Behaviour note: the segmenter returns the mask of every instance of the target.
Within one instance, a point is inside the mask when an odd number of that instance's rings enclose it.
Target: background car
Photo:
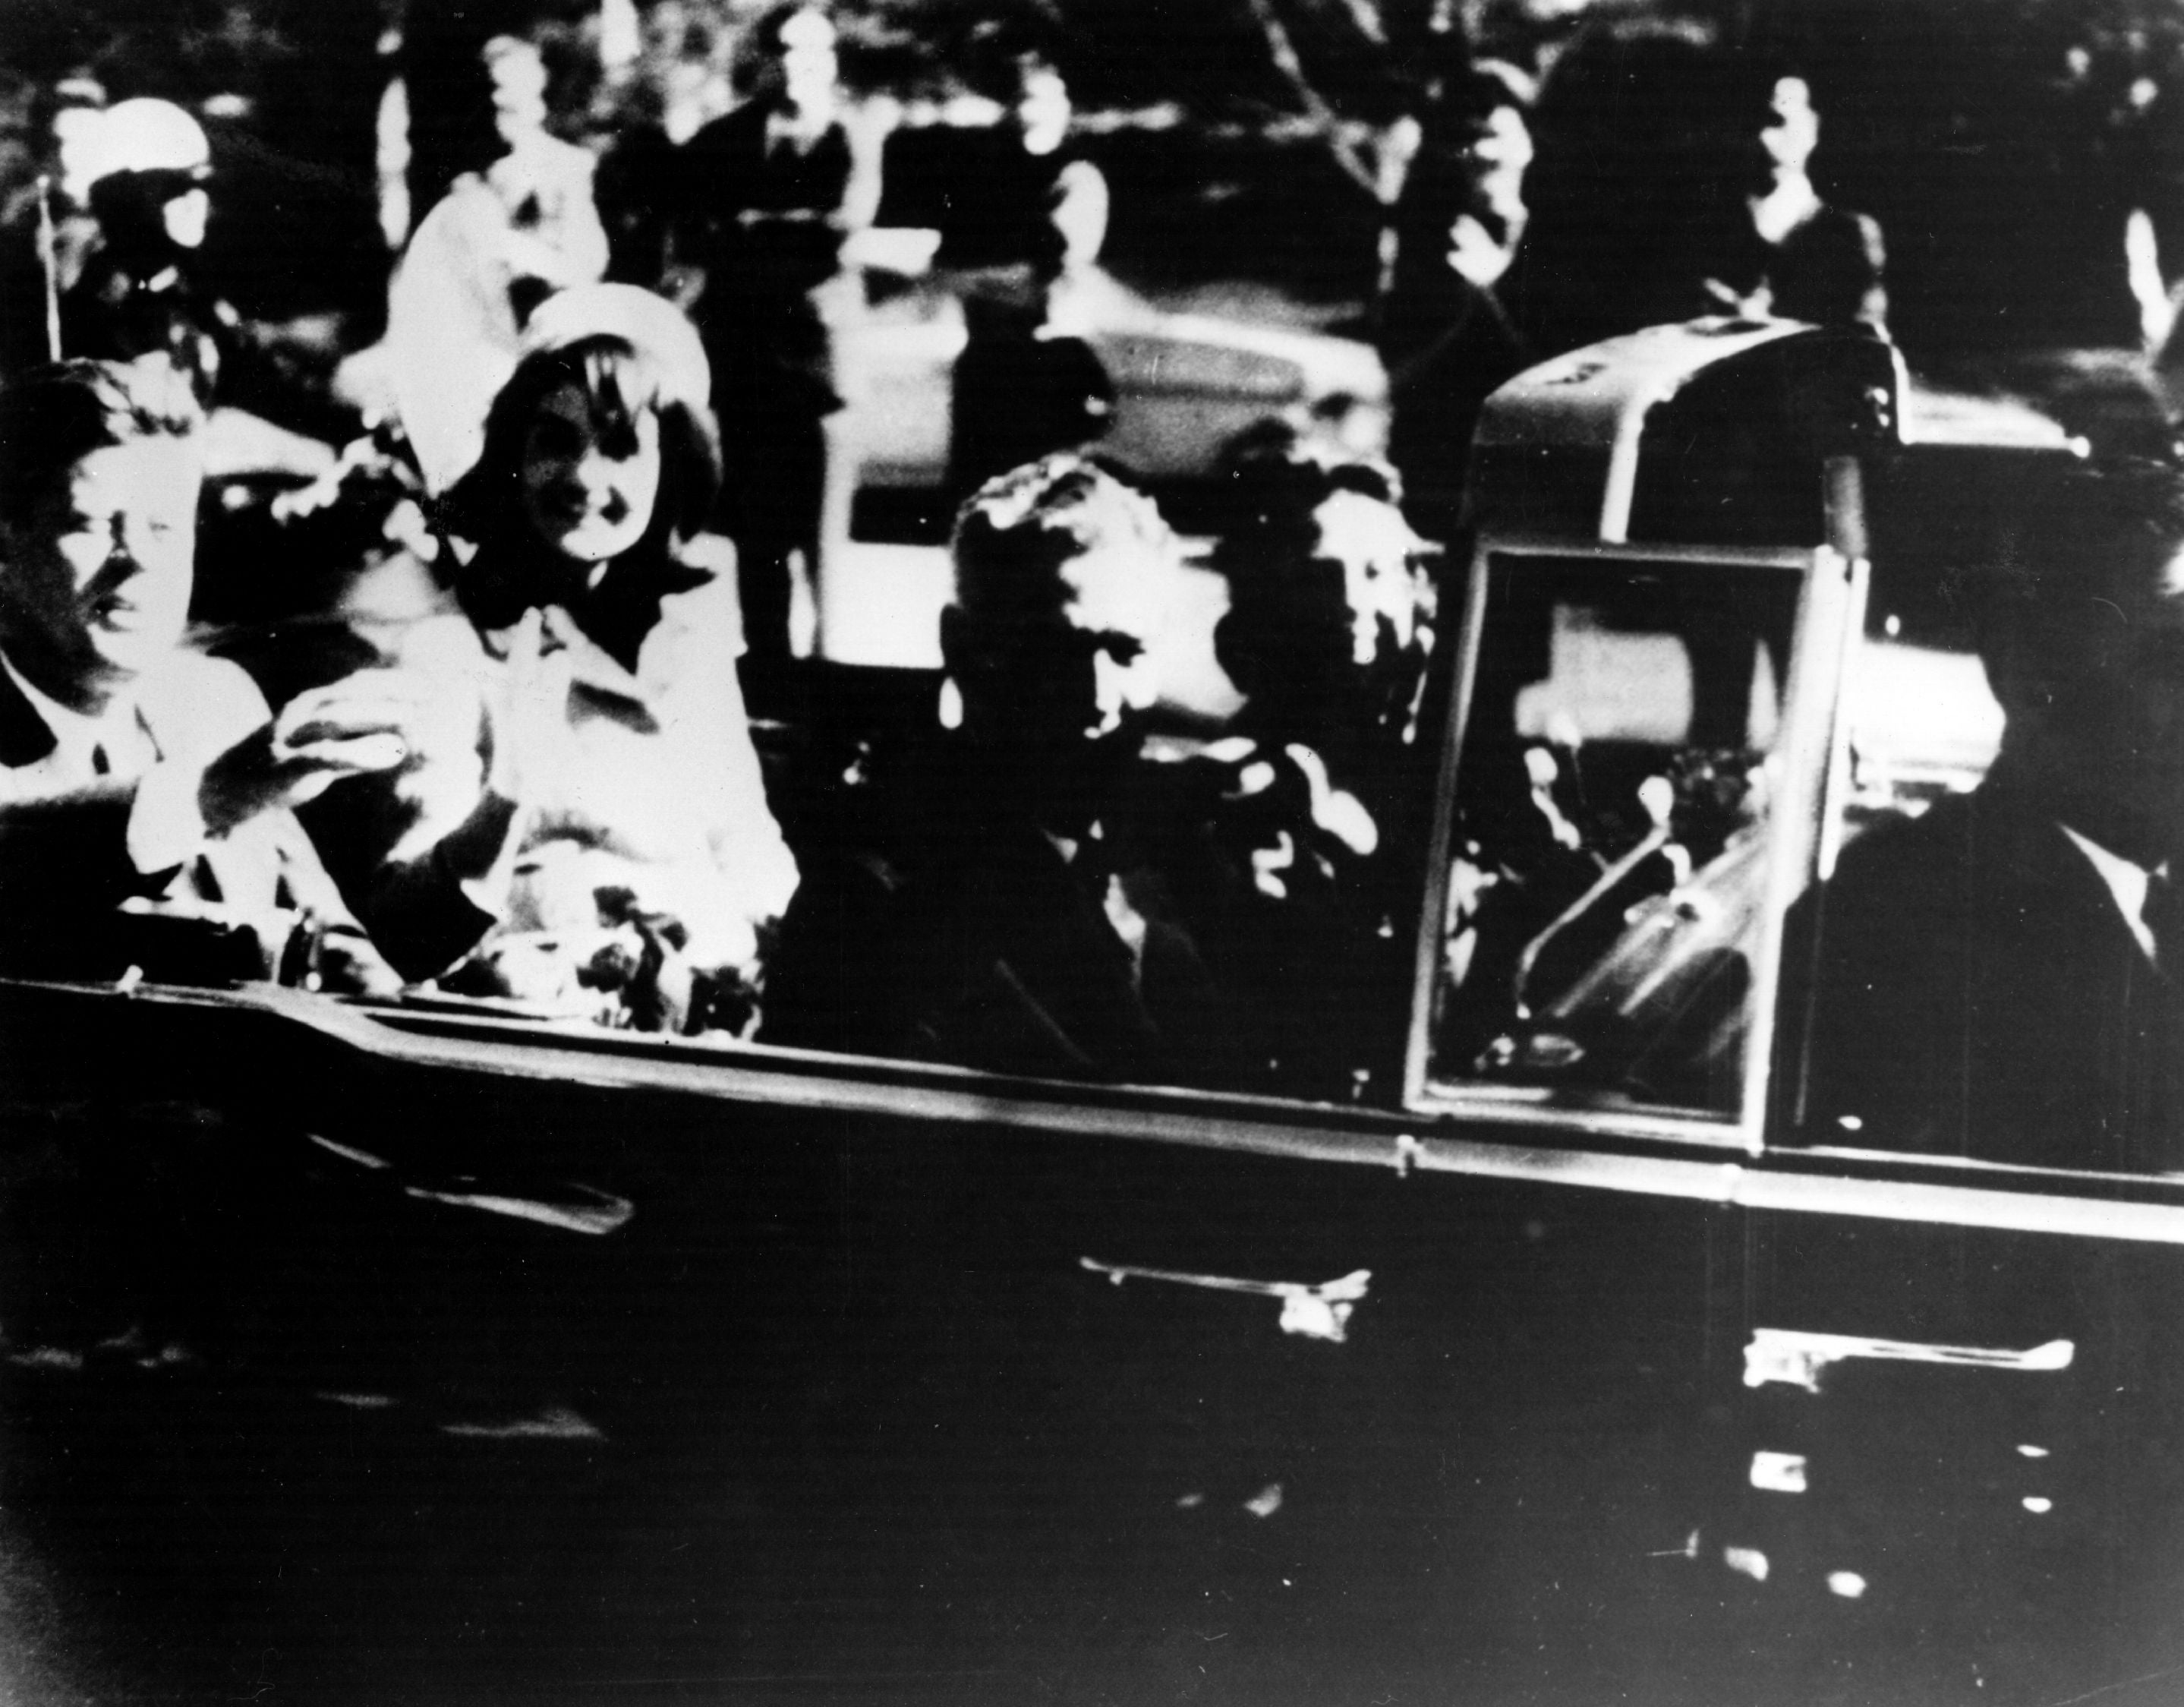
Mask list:
[[[900,292],[843,329],[839,358],[847,408],[829,424],[834,467],[818,580],[815,646],[819,655],[849,665],[939,667],[937,615],[949,592],[947,478],[953,368],[966,341],[961,301],[937,282]],[[1358,450],[1375,451],[1385,440],[1386,382],[1377,354],[1362,342],[1229,315],[1164,310],[1104,272],[1072,283],[1067,321],[1095,351],[1116,392],[1108,431],[1092,449],[1152,488],[1180,527],[1204,521],[1208,493],[1239,442],[1271,421],[1307,432],[1342,431]],[[1181,665],[1177,694],[1219,705],[1221,687],[1189,680],[1211,657]]]

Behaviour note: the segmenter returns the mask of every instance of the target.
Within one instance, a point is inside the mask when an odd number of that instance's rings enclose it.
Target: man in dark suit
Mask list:
[[[832,331],[816,294],[837,275],[845,234],[868,221],[878,187],[861,165],[839,111],[834,25],[816,0],[783,0],[754,24],[746,44],[747,99],[699,131],[682,148],[678,174],[678,248],[705,276],[703,291],[692,310],[709,355],[726,466],[720,522],[736,544],[748,650],[742,667],[747,698],[759,715],[780,715],[790,678],[792,593],[797,574],[816,575],[826,466],[825,419],[838,410]]]
[[[185,376],[156,356],[132,365],[81,360],[32,370],[0,391],[0,969],[20,975],[115,976],[133,961],[157,977],[188,970],[151,951],[181,943],[181,933],[124,929],[117,907],[176,908],[223,929],[194,932],[186,957],[202,975],[265,975],[279,943],[265,936],[281,904],[338,904],[287,808],[347,771],[398,761],[401,755],[353,742],[292,744],[274,727],[259,691],[241,668],[183,645],[192,590],[201,418]]]
[[[1054,455],[987,483],[966,508],[956,531],[956,598],[942,618],[947,671],[939,739],[898,797],[908,823],[847,860],[814,861],[790,913],[766,1002],[768,1040],[916,1057],[1022,1074],[1170,1082],[1217,1077],[1224,1050],[1209,978],[1160,884],[1131,859],[1110,821],[1119,785],[1140,752],[1143,715],[1154,700],[1150,653],[1178,589],[1178,546],[1150,501],[1074,455]]]
[[[1852,843],[1831,881],[1792,914],[1786,978],[1814,980],[1802,1099],[1808,1141],[1942,1152],[2030,1165],[2132,1171],[2184,1169],[2184,914],[2175,886],[2184,883],[2184,475],[2165,467],[2076,472],[2032,508],[1981,588],[1980,650],[2008,722],[2001,756],[1979,789]],[[1795,1037],[1801,1008],[1784,1009]]]
[[[1513,318],[1504,292],[1529,220],[1524,185],[1535,151],[1526,117],[1530,89],[1514,68],[1488,60],[1451,77],[1425,116],[1423,138],[1393,214],[1397,248],[1377,341],[1388,375],[1392,410],[1388,455],[1402,476],[1405,509],[1424,533],[1444,543],[1457,537],[1472,438],[1485,398],[1540,357]]]

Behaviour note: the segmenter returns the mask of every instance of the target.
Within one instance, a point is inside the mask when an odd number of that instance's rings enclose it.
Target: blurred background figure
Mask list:
[[[74,287],[98,242],[98,226],[90,208],[90,186],[98,169],[98,141],[107,97],[102,84],[86,73],[73,73],[48,84],[33,85],[26,102],[25,170],[0,206],[0,378],[54,359],[58,300]]]
[[[720,518],[737,546],[746,634],[746,689],[760,715],[778,713],[790,693],[792,588],[806,589],[816,566],[827,458],[825,420],[841,406],[834,385],[832,332],[816,294],[838,272],[844,235],[870,221],[878,187],[862,173],[840,109],[835,25],[821,6],[794,0],[763,15],[746,41],[744,103],[699,131],[683,147],[679,165],[683,254],[704,273],[694,313],[710,358],[727,475]]]
[[[107,109],[90,131],[89,205],[98,231],[77,278],[59,298],[59,340],[66,355],[127,363],[158,358],[185,377],[209,417],[203,455],[209,476],[312,479],[333,466],[335,452],[320,438],[277,422],[273,417],[307,418],[313,415],[232,304],[205,284],[201,261],[213,214],[211,148],[203,128],[188,111],[166,100],[136,97]]]
[[[98,244],[61,303],[61,339],[68,354],[127,362],[153,353],[164,354],[189,380],[202,405],[211,404],[238,321],[231,308],[205,293],[197,276],[198,254],[204,244],[210,213],[211,153],[204,131],[189,113],[165,100],[142,98],[120,102],[98,120],[89,173],[89,204],[98,228]]]
[[[1724,211],[1720,239],[1704,289],[1719,308],[1752,317],[1774,317],[1832,326],[1859,322],[1886,328],[1885,248],[1880,224],[1868,215],[1830,205],[1819,195],[1808,170],[1819,139],[1819,120],[1807,78],[1783,67],[1763,65],[1744,75],[1740,105],[1744,116],[1733,142],[1732,190],[1741,195],[1741,206]]]
[[[1388,455],[1401,476],[1408,512],[1427,534],[1443,541],[1453,537],[1470,441],[1479,406],[1489,393],[1535,359],[1530,343],[1514,323],[1499,293],[1529,223],[1524,187],[1535,151],[1525,114],[1533,92],[1529,80],[1513,67],[1490,60],[1461,70],[1446,82],[1429,107],[1396,211],[1396,258],[1377,342],[1388,372],[1392,414]]]
[[[1652,324],[1708,310],[1706,302],[1694,303],[1694,262],[1719,202],[1723,136],[1716,92],[1723,80],[1719,57],[1708,36],[1643,17],[1623,31],[1596,25],[1580,33],[1556,62],[1530,116],[1538,149],[1524,187],[1529,215],[1520,251],[1497,287],[1501,299],[1540,359]]]
[[[924,160],[904,159],[905,174],[928,177],[924,185],[888,184],[889,204],[905,209],[900,223],[928,225],[942,233],[934,265],[952,273],[1029,268],[1048,279],[1095,261],[1106,232],[1106,185],[1071,132],[1076,113],[1067,84],[1034,33],[1011,22],[974,30],[962,50],[964,81],[1000,110],[997,123],[956,133],[951,146]]]
[[[599,280],[608,265],[608,243],[593,201],[594,159],[585,148],[555,137],[547,128],[548,68],[537,45],[518,37],[500,35],[488,41],[482,53],[493,88],[495,132],[505,150],[485,170],[484,179],[507,212],[516,276],[510,287],[514,307],[522,319],[554,288]]]
[[[1069,329],[1065,300],[1071,282],[1096,263],[1105,235],[1109,203],[1105,179],[1070,142],[1072,105],[1060,72],[1029,42],[995,31],[978,53],[978,78],[1004,105],[1004,119],[989,130],[972,132],[938,190],[935,222],[942,235],[934,265],[956,278],[962,300],[967,343],[954,369],[948,494],[953,508],[988,480],[1053,452],[1083,449],[1106,432],[1114,401],[1113,386],[1091,344]]]
[[[726,90],[726,75],[709,75],[727,33],[713,14],[697,11],[677,0],[660,0],[636,19],[635,55],[625,64],[611,68],[593,114],[600,150],[594,197],[610,243],[607,278],[655,290],[688,310],[702,282],[677,252],[678,148],[718,111],[708,111],[708,98],[716,86]]]
[[[472,113],[466,133],[437,136],[438,153],[460,170],[419,224],[390,284],[387,332],[379,373],[356,383],[367,399],[378,391],[399,416],[430,490],[443,491],[477,460],[490,402],[515,368],[523,323],[538,304],[554,291],[602,277],[609,248],[592,197],[593,160],[585,150],[554,137],[546,131],[546,70],[536,46],[515,36],[490,36],[475,52],[490,102]]]

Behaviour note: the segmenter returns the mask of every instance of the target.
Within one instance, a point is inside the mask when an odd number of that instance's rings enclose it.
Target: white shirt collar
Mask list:
[[[87,714],[58,702],[30,682],[1,650],[0,668],[54,737],[56,749],[47,760],[69,773],[86,779],[93,774],[92,750],[103,743],[107,747],[111,769],[125,777],[139,773],[158,759],[155,746],[142,720],[134,695],[118,695],[98,714]]]
[[[2067,824],[2059,824],[2065,835],[2079,848],[2113,894],[2126,925],[2149,960],[2155,957],[2156,947],[2153,935],[2142,918],[2149,883],[2148,869],[2107,849]],[[2165,862],[2160,869],[2165,875],[2168,867]]]

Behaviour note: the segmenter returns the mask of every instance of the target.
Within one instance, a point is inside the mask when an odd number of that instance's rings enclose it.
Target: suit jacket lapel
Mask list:
[[[2108,882],[2050,812],[2022,796],[2005,776],[1983,790],[1982,834],[1991,840],[1985,856],[1990,869],[2003,877],[2006,890],[2041,899],[2040,916],[2067,919],[2085,934],[2082,952],[2108,962],[2120,962],[2152,972],[2151,965]]]
[[[35,763],[53,751],[58,739],[5,669],[0,668],[0,766],[14,768]]]
[[[2165,1171],[2184,1165],[2184,992],[2154,968],[2108,882],[2049,814],[2008,795],[1991,819],[1999,868],[2006,873],[2006,891],[2017,898],[2029,916],[2053,920],[2047,947],[2058,957],[2054,1000],[2059,1009],[2081,1006],[2086,1012],[2054,1012],[2049,1019],[2092,1052],[2079,1066],[2095,1076],[2086,1096],[2108,1112],[2100,1124],[2109,1151],[2090,1165],[2135,1171]],[[2085,969],[2081,978],[2066,976],[2066,959]]]

